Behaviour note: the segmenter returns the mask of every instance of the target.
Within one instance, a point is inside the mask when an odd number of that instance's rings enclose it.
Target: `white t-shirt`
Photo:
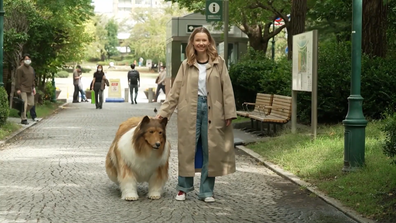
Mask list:
[[[206,64],[208,63],[200,64],[202,63],[198,63],[199,72],[198,89],[198,95],[203,96],[207,96],[206,83],[206,73],[207,75],[206,68]]]

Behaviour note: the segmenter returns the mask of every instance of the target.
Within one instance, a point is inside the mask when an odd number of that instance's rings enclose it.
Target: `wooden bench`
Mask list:
[[[264,106],[260,106],[259,110],[260,109],[266,109],[261,112],[262,113],[269,110],[271,111],[266,115],[253,115],[255,114],[249,115],[249,117],[253,123],[253,119],[254,120],[261,123],[261,131],[263,131],[263,125],[264,123],[268,123],[268,133],[270,129],[269,123],[270,124],[274,124],[274,132],[276,132],[276,124],[284,124],[290,121],[291,117],[292,107],[292,98],[288,96],[277,95],[273,95],[272,105]]]
[[[250,115],[258,115],[256,116],[266,115],[270,113],[270,108],[268,107],[263,107],[266,106],[271,106],[272,104],[272,99],[273,95],[269,94],[257,93],[255,103],[248,102],[244,102],[242,105],[243,110],[241,111],[237,111],[237,115],[244,117],[249,118]],[[254,106],[254,110],[250,109]]]

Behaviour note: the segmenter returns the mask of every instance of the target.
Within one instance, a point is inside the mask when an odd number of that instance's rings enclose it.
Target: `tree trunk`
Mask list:
[[[384,5],[383,0],[364,0],[363,4],[362,29],[362,52],[372,57],[375,56],[382,57],[386,57],[386,48],[387,44],[386,39],[386,30],[387,12],[386,5]]]
[[[293,41],[293,35],[296,35],[304,32],[305,30],[305,21],[307,9],[307,4],[306,0],[293,0],[292,3],[292,7],[290,23],[287,32],[288,30],[288,59],[290,60],[292,59]]]
[[[259,51],[266,52],[268,44],[268,40],[267,42],[263,42],[262,39],[263,38],[259,38],[255,36],[249,36],[249,43],[251,47],[255,50]]]
[[[247,35],[249,39],[250,48],[251,46],[254,50],[266,52],[268,43],[268,40],[267,42],[263,41],[263,38],[262,29],[260,26],[256,26],[254,27],[250,27],[248,32]]]

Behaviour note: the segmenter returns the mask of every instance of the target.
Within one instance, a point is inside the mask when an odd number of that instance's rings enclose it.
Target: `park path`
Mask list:
[[[134,105],[127,103],[105,103],[102,109],[97,110],[91,103],[66,104],[58,113],[46,118],[19,134],[0,150],[0,222],[84,222],[110,223],[115,222],[150,223],[165,222],[169,223],[214,222],[273,222],[286,223],[297,222],[332,223],[350,223],[355,222],[334,207],[276,174],[237,149],[237,172],[231,175],[216,178],[215,194],[216,203],[207,204],[197,199],[199,175],[195,178],[195,191],[188,194],[186,201],[182,202],[174,200],[177,177],[177,147],[176,114],[174,114],[168,125],[167,133],[172,146],[170,165],[170,178],[164,189],[163,199],[151,201],[147,197],[147,185],[142,183],[139,187],[140,200],[133,202],[127,202],[120,199],[120,193],[116,185],[108,179],[104,169],[105,157],[119,124],[131,116],[154,115],[153,108],[159,108],[159,103],[141,103]]]

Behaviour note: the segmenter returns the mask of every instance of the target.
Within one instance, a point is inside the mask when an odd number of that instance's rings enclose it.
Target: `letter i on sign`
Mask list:
[[[217,3],[215,2],[210,4],[212,5],[208,8],[213,10],[212,11],[211,13],[215,14],[219,12],[220,10],[220,5]]]

